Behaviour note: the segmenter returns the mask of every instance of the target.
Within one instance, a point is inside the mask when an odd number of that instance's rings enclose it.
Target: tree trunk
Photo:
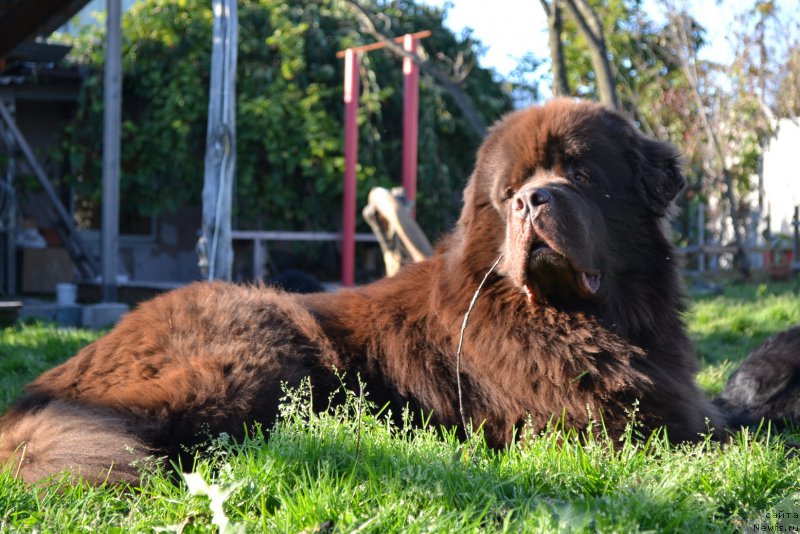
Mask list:
[[[751,277],[749,259],[744,248],[744,240],[742,234],[742,230],[739,224],[738,206],[735,197],[735,192],[730,173],[726,166],[722,167],[723,178],[726,188],[726,198],[729,205],[730,215],[733,231],[736,250],[734,261],[738,269],[745,280],[749,280]]]
[[[701,122],[709,141],[718,170],[722,175],[726,189],[725,198],[728,203],[736,250],[735,257],[735,265],[745,280],[749,280],[751,276],[749,259],[745,251],[741,228],[739,223],[738,208],[735,196],[735,191],[723,150],[707,112],[700,93],[698,77],[696,66],[696,58],[692,44],[686,30],[686,21],[683,15],[677,15],[670,24],[671,37],[678,49],[686,52],[676,55],[689,85]]]
[[[586,0],[564,0],[569,11],[576,22],[589,47],[590,57],[594,68],[598,93],[601,101],[607,106],[613,109],[620,109],[620,104],[616,93],[615,78],[607,49],[601,20]]]
[[[550,4],[545,0],[540,0],[542,6],[547,16],[548,24],[549,44],[553,78],[552,92],[556,96],[567,96],[571,94],[568,81],[561,37],[563,26],[562,11],[561,0],[551,0]]]

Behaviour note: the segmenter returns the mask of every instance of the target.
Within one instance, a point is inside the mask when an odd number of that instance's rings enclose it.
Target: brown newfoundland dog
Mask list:
[[[9,463],[29,482],[68,467],[91,481],[138,479],[133,461],[149,453],[174,457],[212,432],[242,436],[246,425],[256,421],[268,428],[276,418],[282,382],[292,386],[309,376],[317,399],[325,400],[340,384],[337,369],[351,388],[360,374],[372,400],[399,413],[406,404],[431,416],[434,423],[463,429],[458,394],[460,381],[465,418],[483,426],[486,441],[495,448],[508,444],[526,421],[541,430],[554,416],[570,428],[583,429],[600,417],[613,437],[623,432],[635,404],[645,432],[665,425],[671,441],[693,440],[726,424],[720,412],[697,388],[692,378],[697,364],[681,318],[682,294],[677,262],[664,228],[672,200],[684,185],[675,149],[643,136],[623,117],[594,104],[563,99],[509,115],[494,126],[478,154],[476,167],[464,193],[464,207],[456,227],[428,261],[408,266],[394,278],[331,294],[291,295],[264,288],[200,282],[158,297],[132,311],[107,335],[81,350],[76,356],[27,385],[26,395],[14,404],[1,422],[0,463]],[[477,286],[502,253],[497,269],[489,275],[466,328],[457,381],[456,358],[462,322]]]
[[[800,426],[800,327],[796,326],[785,331],[773,335],[751,353],[729,379],[722,394],[715,401],[728,415],[729,426],[758,426],[764,418],[771,421],[780,429],[788,425]]]

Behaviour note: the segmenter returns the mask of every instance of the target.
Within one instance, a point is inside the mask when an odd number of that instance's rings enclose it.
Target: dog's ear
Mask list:
[[[684,189],[686,183],[681,170],[682,165],[679,152],[671,144],[651,139],[639,134],[639,143],[634,155],[636,162],[638,184],[637,184],[639,196],[648,208],[658,216],[665,216],[675,197]]]

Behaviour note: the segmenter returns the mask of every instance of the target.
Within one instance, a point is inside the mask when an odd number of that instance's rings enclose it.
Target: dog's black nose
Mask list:
[[[530,194],[530,201],[532,205],[537,206],[547,203],[551,200],[552,196],[546,189],[538,188],[533,190]]]
[[[513,200],[513,209],[519,216],[526,216],[528,212],[539,206],[549,203],[552,199],[552,195],[547,189],[541,188],[524,188],[517,192]]]

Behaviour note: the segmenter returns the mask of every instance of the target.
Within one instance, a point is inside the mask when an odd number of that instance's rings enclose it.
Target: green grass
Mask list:
[[[53,367],[77,352],[82,347],[98,337],[98,333],[86,330],[59,328],[52,325],[37,323],[31,323],[15,327],[0,328],[0,413],[2,413],[10,402],[19,396],[24,385],[44,371]]]
[[[352,395],[345,406],[320,416],[309,412],[307,393],[299,390],[287,397],[283,418],[266,440],[257,432],[240,445],[221,438],[208,448],[195,467],[213,498],[199,495],[154,469],[140,489],[75,487],[64,478],[30,489],[14,479],[9,471],[0,474],[0,531],[109,531],[216,532],[221,521],[228,521],[227,530],[298,532],[453,532],[494,531],[659,532],[754,531],[754,524],[800,528],[800,474],[800,459],[785,452],[782,436],[742,434],[724,448],[709,442],[693,446],[669,447],[659,435],[645,442],[626,439],[615,449],[607,439],[590,439],[586,443],[556,430],[498,454],[477,445],[463,444],[433,428],[412,430],[391,424],[373,405],[359,411],[359,400]],[[766,287],[732,287],[721,297],[694,299],[686,320],[704,363],[699,382],[710,392],[718,391],[739,360],[769,334],[800,322],[800,301],[784,286]],[[26,325],[0,331],[0,410],[16,395],[25,381],[65,358],[97,335],[79,330],[60,330],[44,325]],[[212,502],[224,500],[224,516],[212,512]]]
[[[702,369],[697,378],[700,385],[712,395],[718,395],[727,379],[742,359],[772,334],[800,323],[800,298],[793,293],[794,285],[787,283],[769,284],[743,284],[727,286],[723,295],[712,297],[700,297],[693,299],[686,320],[690,334],[695,343]]]

